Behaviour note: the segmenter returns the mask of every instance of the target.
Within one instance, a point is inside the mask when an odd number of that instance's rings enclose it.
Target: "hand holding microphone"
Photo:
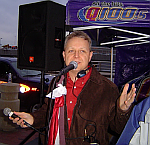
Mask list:
[[[15,123],[18,125],[19,125],[24,128],[27,127],[31,127],[31,126],[33,123],[33,118],[29,113],[21,112],[15,112],[15,113],[10,110],[12,109],[8,108],[5,108],[3,111],[3,113],[7,116],[9,116],[9,119],[14,121],[12,122]]]
[[[3,111],[3,113],[7,116],[9,116],[9,119],[14,121],[12,122],[15,123],[18,125],[19,125],[24,128],[27,127],[29,127],[43,135],[46,135],[44,134],[39,130],[33,127],[32,125],[34,120],[32,116],[33,115],[28,114],[30,113],[20,112],[15,112],[15,113],[10,110],[12,109],[8,108],[5,108]]]

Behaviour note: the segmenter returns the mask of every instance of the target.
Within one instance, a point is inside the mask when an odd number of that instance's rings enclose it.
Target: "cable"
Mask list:
[[[73,84],[72,93],[77,99],[78,101],[79,99],[78,113],[78,114],[82,119],[86,121],[92,122],[95,124],[87,124],[84,129],[85,131],[84,141],[86,141],[90,143],[90,140],[91,136],[95,141],[96,131],[96,122],[95,122],[91,120],[85,119],[87,118],[82,117],[79,111],[79,110],[81,106],[81,102],[80,98],[76,96],[74,92],[74,88],[77,78],[76,76],[75,79],[75,80]],[[86,130],[87,126],[89,126],[90,125],[94,127],[94,132],[93,132],[89,135],[87,135]],[[80,137],[76,138],[71,138],[73,139],[77,139]]]
[[[97,124],[93,121],[83,118],[80,114],[79,110],[81,105],[81,101],[79,97],[76,96],[74,92],[74,88],[77,77],[75,77],[75,81],[73,85],[72,92],[74,96],[78,99],[80,103],[78,109],[78,113],[79,115],[82,119],[87,121],[92,122],[96,125]]]
[[[52,98],[54,87],[56,83],[56,81],[57,75],[54,79],[54,82],[53,82],[51,90],[52,90],[51,93],[51,95],[49,105],[48,116],[49,114],[48,118],[47,122],[47,126],[46,135],[47,133],[46,140],[46,144],[48,142],[48,138],[49,138],[48,134],[49,128],[49,124],[51,119],[51,115],[50,114],[51,114],[52,104]]]

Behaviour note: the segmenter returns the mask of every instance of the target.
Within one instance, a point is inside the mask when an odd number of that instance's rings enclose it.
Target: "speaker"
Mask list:
[[[21,69],[28,69],[48,71],[57,71],[61,69],[62,68],[64,64],[62,54],[65,35],[65,25],[66,11],[66,7],[57,3],[50,1],[41,1],[43,2],[39,2],[22,5],[19,6],[19,16],[18,37],[18,56],[17,67]]]

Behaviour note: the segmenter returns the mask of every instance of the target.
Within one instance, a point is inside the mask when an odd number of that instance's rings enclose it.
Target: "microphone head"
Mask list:
[[[73,64],[75,70],[78,66],[78,63],[75,61],[71,61],[70,64]]]
[[[3,111],[3,112],[5,116],[9,116],[10,112],[11,114],[11,109],[9,108],[5,108]]]

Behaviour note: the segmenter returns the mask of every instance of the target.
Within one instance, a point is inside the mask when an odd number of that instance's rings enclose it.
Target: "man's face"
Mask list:
[[[74,37],[72,38],[67,42],[66,47],[64,52],[63,50],[63,57],[66,64],[66,66],[67,64],[68,66],[71,61],[76,61],[78,63],[78,67],[74,70],[70,70],[72,71],[74,71],[78,72],[82,70],[85,70],[87,68],[88,64],[90,61],[93,53],[91,52],[90,51],[89,45],[88,41],[83,39],[83,38]]]

